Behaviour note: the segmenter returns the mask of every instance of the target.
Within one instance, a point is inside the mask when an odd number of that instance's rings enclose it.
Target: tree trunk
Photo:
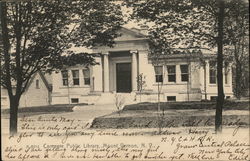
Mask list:
[[[223,31],[224,13],[224,1],[222,0],[220,0],[219,3],[218,23],[218,38],[217,43],[218,47],[217,64],[217,88],[218,94],[216,106],[215,126],[215,131],[217,132],[221,132],[222,130],[222,112],[224,100],[224,96],[223,81]]]
[[[18,108],[19,104],[20,96],[14,96],[10,98],[10,121],[9,128],[10,132],[9,130],[11,136],[15,135],[16,133],[17,135],[17,129],[18,121],[17,117],[18,119]]]

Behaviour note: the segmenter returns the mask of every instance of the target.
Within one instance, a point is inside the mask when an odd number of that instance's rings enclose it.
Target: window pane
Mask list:
[[[38,90],[39,86],[39,80],[36,80],[36,87]]]
[[[83,69],[84,83],[86,85],[90,85],[90,70],[88,69]]]
[[[83,74],[84,78],[89,78],[90,77],[90,73],[89,69],[83,69]]]
[[[79,85],[79,79],[73,79],[73,85]]]
[[[167,101],[176,101],[176,96],[167,96]]]
[[[61,72],[62,74],[63,79],[64,78],[68,78],[68,72],[69,71],[65,70]]]
[[[73,79],[74,78],[79,78],[79,71],[77,70],[72,70]]]
[[[63,79],[63,85],[66,86],[68,85],[68,79]]]
[[[181,81],[188,81],[188,74],[182,74],[181,77]]]
[[[210,82],[211,84],[215,84],[216,82],[216,77],[210,77]]]
[[[228,84],[228,74],[229,73],[225,72],[225,84]]]
[[[181,73],[188,73],[188,65],[180,65]]]
[[[216,74],[217,76],[216,69],[216,62],[214,61],[210,61],[209,64],[209,80],[210,84],[216,84],[217,80],[216,82]]]
[[[168,75],[168,82],[176,82],[176,75]]]
[[[172,66],[167,66],[167,68],[168,74],[173,73],[173,74],[177,72],[176,71],[175,65],[170,65]]]
[[[158,75],[162,75],[163,73],[163,67],[161,66],[154,66],[155,74]]]
[[[224,68],[225,72],[225,84],[228,84],[228,71],[229,73],[228,63],[226,61],[225,66],[225,70]]]
[[[215,84],[216,82],[216,71],[214,69],[210,69],[209,72],[210,85],[211,84]]]
[[[90,78],[84,78],[84,84],[86,85],[90,85]]]
[[[71,103],[79,103],[79,99],[77,98],[71,98]]]
[[[156,75],[155,78],[156,78],[156,82],[163,82],[163,76],[161,75]]]
[[[67,86],[68,84],[68,72],[69,71],[65,70],[61,72],[62,74],[62,78],[63,86]]]

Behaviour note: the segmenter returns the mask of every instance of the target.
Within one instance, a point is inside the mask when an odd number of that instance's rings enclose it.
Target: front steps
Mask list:
[[[125,104],[129,104],[136,103],[136,98],[135,100],[136,94],[134,93],[102,93],[99,97],[94,103],[95,104],[115,104],[116,101],[122,101],[124,105]]]

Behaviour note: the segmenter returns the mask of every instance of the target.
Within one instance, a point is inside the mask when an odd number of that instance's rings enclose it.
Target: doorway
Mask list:
[[[131,63],[117,63],[116,66],[116,92],[119,93],[130,93],[132,88],[131,87]]]

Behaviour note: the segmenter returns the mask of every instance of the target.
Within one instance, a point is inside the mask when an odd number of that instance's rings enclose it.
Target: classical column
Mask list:
[[[129,52],[132,54],[132,91],[137,91],[137,53],[139,53],[135,50]]]
[[[104,58],[103,62],[104,72],[103,71],[104,77],[104,92],[109,92],[109,60],[108,53],[104,53],[103,55],[104,55],[103,59]]]

